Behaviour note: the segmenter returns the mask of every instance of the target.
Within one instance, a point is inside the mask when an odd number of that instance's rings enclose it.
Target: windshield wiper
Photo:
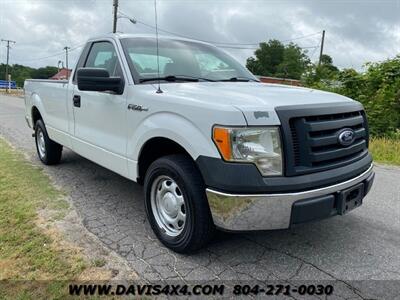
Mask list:
[[[251,78],[243,77],[234,77],[227,79],[222,79],[217,81],[227,82],[231,81],[232,82],[250,82],[248,81],[260,82],[256,80]]]
[[[142,84],[142,82],[153,81],[161,80],[164,81],[172,81],[170,82],[179,81],[191,81],[195,82],[199,80],[197,78],[182,76],[169,75],[167,76],[161,77],[143,78],[139,80]]]
[[[180,81],[182,81],[197,82],[201,80],[206,81],[215,81],[215,80],[199,77],[190,76],[184,75],[170,75],[162,77],[143,78],[139,80],[140,83],[144,82],[153,81],[157,81],[159,80],[171,82]]]

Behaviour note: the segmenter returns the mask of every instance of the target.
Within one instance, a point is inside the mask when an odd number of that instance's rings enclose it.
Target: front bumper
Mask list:
[[[307,191],[288,193],[254,194],[232,194],[216,191],[210,188],[205,189],[207,196],[214,223],[219,228],[224,230],[233,231],[267,230],[282,229],[288,228],[295,223],[292,219],[295,203],[301,200],[301,207],[313,212],[310,215],[300,219],[308,221],[318,219],[337,214],[337,199],[340,192],[364,182],[365,189],[364,196],[368,193],[374,178],[372,163],[369,168],[359,175],[349,180],[332,185]],[[331,199],[327,202],[323,199]]]

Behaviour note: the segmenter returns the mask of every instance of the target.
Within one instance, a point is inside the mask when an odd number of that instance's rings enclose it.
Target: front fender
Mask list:
[[[137,164],[140,152],[145,143],[151,139],[157,137],[161,137],[169,139],[177,143],[185,149],[194,160],[201,155],[212,157],[220,158],[219,152],[212,141],[211,136],[211,129],[203,129],[203,131],[192,122],[183,116],[170,112],[160,112],[149,116],[141,122],[137,128],[128,131],[127,154],[129,161],[129,172],[131,173],[129,177],[133,178],[137,178]]]
[[[137,161],[141,149],[146,142],[152,138],[157,137],[161,137],[170,139],[180,145],[195,159],[200,155],[204,155],[212,157],[220,157],[219,153],[211,139],[211,128],[208,130],[204,130],[209,133],[207,135],[191,121],[177,114],[166,112],[161,112],[151,115],[145,119],[134,131],[132,136],[128,136],[127,155]]]

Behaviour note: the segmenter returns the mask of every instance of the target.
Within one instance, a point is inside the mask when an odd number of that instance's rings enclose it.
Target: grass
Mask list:
[[[92,261],[92,265],[95,267],[104,267],[106,264],[107,263],[105,259],[101,258],[97,258]]]
[[[369,147],[375,161],[381,163],[387,164],[400,165],[400,139],[377,138],[372,138],[370,141],[370,145]]]
[[[72,279],[83,271],[85,264],[78,251],[72,251],[68,247],[64,247],[56,233],[51,230],[51,225],[45,223],[48,228],[41,228],[38,211],[43,210],[55,211],[58,217],[62,216],[68,205],[63,199],[63,194],[52,185],[49,179],[40,168],[32,166],[23,156],[12,149],[4,140],[0,139],[0,281],[0,299],[16,299],[63,298],[64,284],[61,280]],[[14,280],[22,280],[33,285],[40,280],[48,281],[46,285],[31,287],[27,284],[19,284]]]

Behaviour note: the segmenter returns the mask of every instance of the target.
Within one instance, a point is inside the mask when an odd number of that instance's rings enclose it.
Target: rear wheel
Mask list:
[[[155,233],[161,242],[169,248],[177,252],[184,253],[192,252],[206,245],[212,236],[214,227],[205,193],[205,187],[202,178],[193,161],[185,155],[171,155],[159,159],[152,163],[146,174],[144,186],[146,195],[145,200],[146,211],[150,223]]]
[[[36,122],[35,127],[35,137],[36,147],[39,158],[44,164],[49,165],[58,164],[61,159],[62,152],[63,146],[53,141],[49,138],[43,121],[41,119]]]

